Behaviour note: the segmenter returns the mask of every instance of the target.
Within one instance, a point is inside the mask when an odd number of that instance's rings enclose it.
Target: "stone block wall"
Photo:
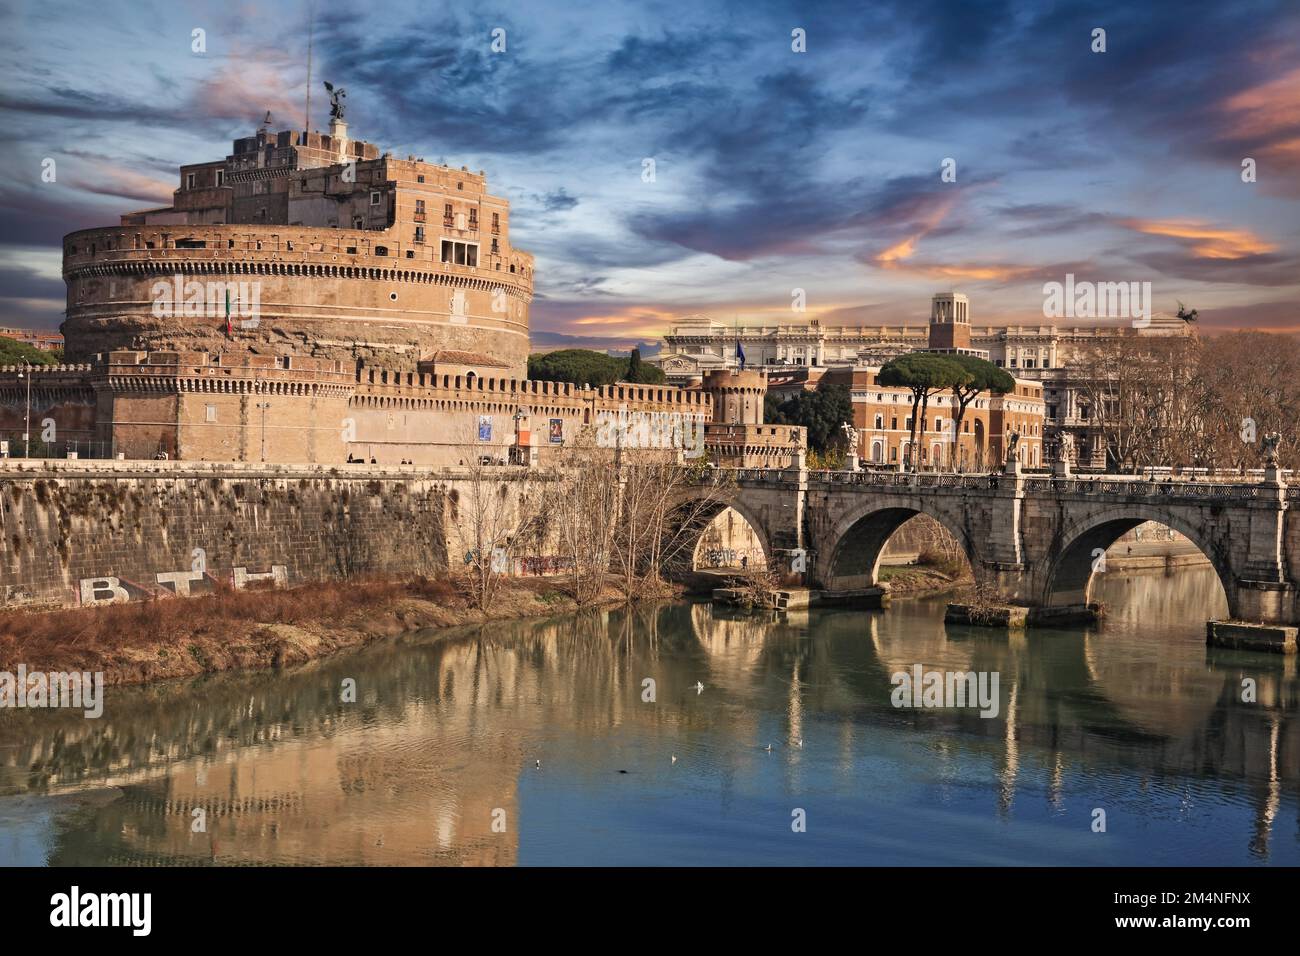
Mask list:
[[[1,605],[43,604],[73,606],[94,602],[202,592],[221,580],[240,586],[262,579],[290,585],[370,573],[431,573],[447,567],[444,492],[430,474],[357,466],[335,468],[165,462],[10,462],[0,468],[0,601]]]

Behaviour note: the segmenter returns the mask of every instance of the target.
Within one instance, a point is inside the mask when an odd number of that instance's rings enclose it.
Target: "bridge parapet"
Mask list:
[[[1265,494],[1271,487],[1260,482],[1242,482],[1236,483],[1189,481],[1163,481],[1137,480],[1125,477],[1087,478],[1031,478],[1024,479],[1025,491],[1029,493],[1117,496],[1131,496],[1157,498],[1230,499],[1247,499],[1260,497],[1262,488]]]

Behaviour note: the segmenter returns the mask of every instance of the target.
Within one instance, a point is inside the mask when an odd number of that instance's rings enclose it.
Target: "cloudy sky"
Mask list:
[[[487,171],[491,190],[512,202],[512,241],[538,256],[534,330],[625,342],[655,339],[677,318],[697,313],[752,324],[819,316],[824,324],[922,322],[931,292],[954,289],[970,294],[975,321],[1041,323],[1045,281],[1151,281],[1157,311],[1175,311],[1178,299],[1200,310],[1205,327],[1300,328],[1300,3],[1277,2],[929,3],[916,0],[833,2],[516,0],[510,3],[314,2],[312,126],[329,123],[321,78],[347,87],[350,133],[392,151]],[[306,0],[200,3],[153,0],[70,2],[0,1],[0,115],[9,145],[0,173],[0,323],[54,328],[61,320],[60,237],[72,229],[114,223],[122,211],[169,203],[179,164],[220,158],[271,109],[277,128],[302,128],[309,14]],[[791,311],[794,289],[806,293],[806,315]],[[1241,181],[1245,158],[1256,161],[1257,182]],[[195,28],[206,31],[206,53],[191,51]],[[41,181],[44,159],[55,160],[56,182]],[[1106,52],[1092,52],[1095,28],[1105,29]],[[942,181],[943,160],[955,160],[956,182]],[[804,30],[806,53],[792,50],[794,30]],[[496,29],[505,30],[505,52],[491,49]]]

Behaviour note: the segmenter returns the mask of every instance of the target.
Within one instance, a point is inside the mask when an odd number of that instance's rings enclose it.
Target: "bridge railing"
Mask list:
[[[1022,488],[1027,492],[1125,497],[1200,499],[1234,499],[1259,497],[1263,484],[1249,480],[1233,482],[1194,480],[1154,481],[1123,476],[1058,477],[1036,475],[1020,477]],[[880,471],[850,471],[811,470],[806,473],[808,484],[910,489],[989,489],[1009,484],[1017,479],[999,472],[975,474],[931,473],[914,474]],[[749,468],[729,470],[738,484],[797,484],[800,478],[797,471]],[[1287,488],[1287,499],[1300,501],[1300,485]]]
[[[1261,485],[1251,482],[1229,483],[1225,482],[1136,480],[1126,477],[1098,477],[1085,478],[1031,478],[1023,481],[1026,492],[1044,492],[1122,497],[1185,498],[1205,499],[1258,497]]]

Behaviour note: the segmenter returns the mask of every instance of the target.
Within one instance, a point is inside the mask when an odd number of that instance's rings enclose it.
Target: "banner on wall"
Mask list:
[[[482,442],[489,442],[492,438],[492,416],[483,415],[478,418],[478,439]]]
[[[564,437],[563,434],[563,420],[558,418],[554,418],[549,420],[549,441],[553,444],[563,444]]]

